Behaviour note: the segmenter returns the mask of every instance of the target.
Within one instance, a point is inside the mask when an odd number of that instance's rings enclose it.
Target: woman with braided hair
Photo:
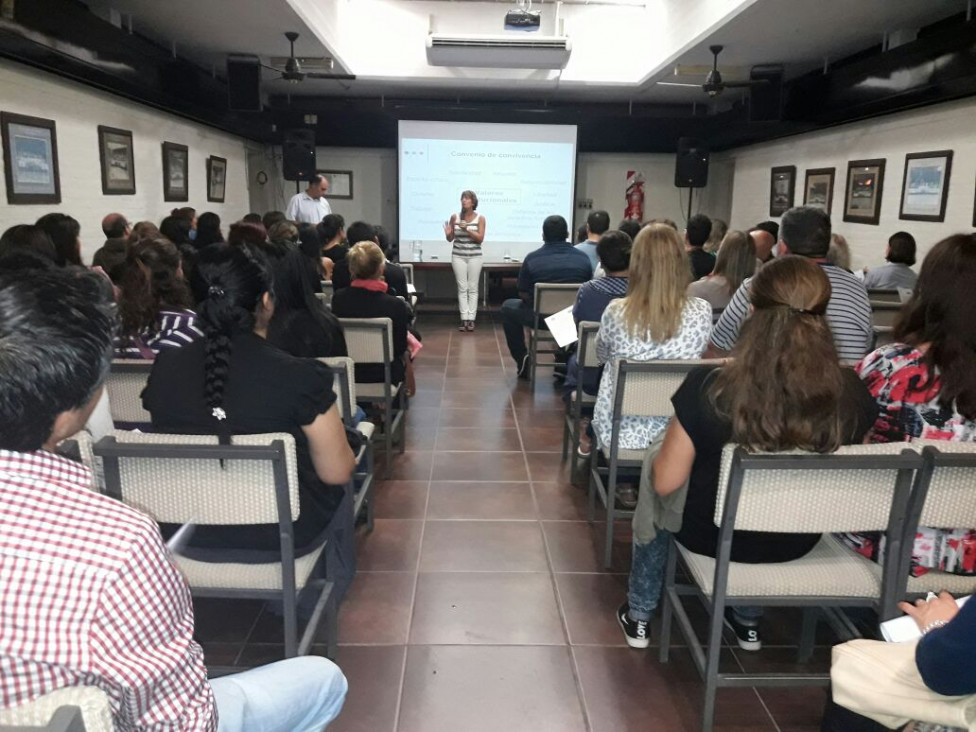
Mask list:
[[[150,412],[154,431],[170,433],[229,435],[286,432],[295,436],[298,464],[300,515],[294,526],[297,557],[321,545],[325,532],[345,495],[341,486],[349,480],[355,464],[335,402],[330,371],[316,360],[294,358],[267,342],[268,326],[274,311],[271,274],[263,259],[243,246],[221,248],[200,261],[197,281],[207,287],[197,311],[204,338],[185,347],[162,352],[156,360],[143,396],[143,406]],[[266,561],[279,555],[278,524],[241,527],[201,527],[194,534],[189,551],[206,561],[207,548],[251,550],[242,554],[242,561]]]

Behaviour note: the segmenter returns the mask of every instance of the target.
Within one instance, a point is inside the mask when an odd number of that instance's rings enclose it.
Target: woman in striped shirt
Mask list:
[[[461,195],[461,213],[452,215],[450,221],[444,223],[444,230],[447,241],[453,242],[452,265],[457,281],[461,323],[458,330],[465,331],[473,331],[477,312],[479,281],[483,261],[481,245],[484,239],[486,226],[485,217],[477,214],[478,198],[472,190],[464,190]]]

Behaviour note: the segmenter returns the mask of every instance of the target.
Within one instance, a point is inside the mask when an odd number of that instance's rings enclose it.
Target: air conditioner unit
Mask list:
[[[561,36],[483,35],[453,34],[430,34],[426,40],[428,64],[438,66],[504,68],[552,69],[564,68],[568,62],[571,50],[570,38]]]

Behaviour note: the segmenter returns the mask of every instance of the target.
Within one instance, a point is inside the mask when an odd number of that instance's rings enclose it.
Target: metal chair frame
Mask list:
[[[577,358],[579,367],[577,384],[566,407],[564,421],[562,452],[563,461],[569,456],[571,460],[571,475],[575,474],[577,466],[576,446],[581,438],[582,407],[595,405],[596,397],[585,393],[583,389],[583,381],[585,369],[596,367],[598,363],[590,363],[586,357],[599,332],[600,323],[591,321],[583,321],[578,324]]]
[[[530,366],[530,383],[534,388],[537,367],[555,368],[556,362],[538,364],[538,356],[544,354],[556,354],[559,348],[542,348],[543,343],[555,345],[555,341],[544,322],[545,318],[575,303],[577,294],[583,283],[536,283],[534,289],[533,312],[533,322],[530,332],[529,344]],[[550,304],[550,298],[556,297],[559,304]]]

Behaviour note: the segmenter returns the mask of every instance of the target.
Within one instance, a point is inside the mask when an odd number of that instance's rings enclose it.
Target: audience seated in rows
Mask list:
[[[688,294],[702,299],[709,303],[714,310],[724,309],[743,282],[753,275],[757,263],[754,240],[742,231],[731,231],[725,236],[717,255],[714,268],[711,273],[689,285]]]
[[[261,224],[263,227],[263,219],[262,215],[254,212],[252,212],[243,216],[241,220],[242,222],[247,223]]]
[[[289,219],[284,212],[278,211],[267,211],[262,217],[261,222],[265,228],[269,233],[274,225],[281,222],[288,221]]]
[[[585,226],[586,232],[586,239],[576,244],[575,248],[581,251],[589,257],[594,274],[599,264],[597,252],[597,245],[602,235],[610,229],[610,219],[609,214],[605,211],[600,210],[589,213]]]
[[[712,272],[715,265],[715,256],[707,252],[703,248],[709,237],[712,226],[711,220],[703,214],[695,214],[688,220],[684,236],[693,281],[699,280]]]
[[[92,255],[92,268],[97,271],[102,271],[108,276],[115,286],[119,286],[125,271],[130,245],[126,238],[111,238]]]
[[[347,239],[354,244],[359,241],[346,236],[345,222],[342,216],[330,213],[317,225],[318,235],[322,245],[321,257],[328,259],[334,264],[345,258],[351,247],[345,243]],[[372,233],[364,240],[372,240]]]
[[[377,244],[387,259],[385,264],[383,277],[388,286],[389,294],[406,298],[408,296],[406,276],[402,267],[388,260],[388,250],[381,244],[375,227],[363,221],[357,221],[349,226],[348,231],[349,241],[354,244],[363,241],[371,241]],[[351,280],[349,262],[345,257],[334,263],[331,280],[336,291],[350,286]]]
[[[887,263],[866,272],[864,280],[865,286],[869,289],[913,289],[918,276],[911,268],[916,262],[916,242],[913,236],[907,232],[900,231],[895,233],[889,238],[885,256]]]
[[[789,210],[783,216],[780,234],[781,255],[791,253],[809,258],[821,266],[831,283],[831,292],[826,314],[841,359],[852,361],[860,360],[870,349],[874,338],[870,305],[864,285],[851,273],[828,262],[826,256],[830,244],[831,228],[830,218],[823,210],[812,207],[798,207]],[[749,291],[752,280],[746,280],[732,297],[715,327],[711,339],[709,355],[720,356],[732,351],[741,327],[749,313]]]
[[[0,237],[0,258],[7,257],[14,254],[27,254],[41,257],[53,264],[58,261],[58,253],[50,237],[44,229],[39,226],[22,224],[9,227]]]
[[[96,686],[107,694],[116,729],[171,729],[216,731],[219,712],[221,730],[282,732],[323,727],[338,715],[348,686],[339,668],[325,658],[310,656],[283,661],[209,682],[201,648],[193,638],[194,620],[189,588],[169,558],[155,523],[137,510],[91,490],[92,475],[86,468],[54,453],[57,445],[80,430],[102,393],[115,323],[110,289],[104,277],[76,268],[49,268],[0,273],[0,391],[6,396],[0,403],[0,574],[4,579],[4,603],[18,611],[0,613],[0,655],[4,660],[0,692],[6,706],[20,705],[67,686]],[[177,391],[192,387],[190,382],[178,384]]]
[[[506,300],[502,305],[500,314],[509,352],[516,364],[519,378],[529,378],[530,367],[524,329],[533,325],[534,317],[534,288],[537,283],[583,283],[592,278],[593,270],[589,257],[568,242],[569,228],[564,218],[556,215],[545,218],[542,231],[544,246],[527,254],[520,267],[517,286],[519,298]]]
[[[268,241],[267,232],[262,223],[253,223],[241,221],[230,225],[227,239],[227,243],[232,246],[241,246],[246,245],[259,246],[264,244]]]
[[[759,451],[803,450],[829,453],[843,444],[860,444],[874,423],[878,410],[871,395],[853,371],[841,368],[826,314],[832,287],[825,268],[804,257],[786,256],[763,267],[751,283],[751,302],[754,312],[743,324],[730,361],[720,368],[703,366],[691,371],[672,398],[674,413],[652,467],[653,491],[661,497],[674,496],[687,483],[681,528],[674,537],[692,552],[715,557],[719,530],[714,522],[722,448],[732,442]],[[659,602],[670,534],[658,529],[651,540],[641,544],[635,539],[627,602],[618,609],[617,619],[630,646],[645,649],[649,643],[649,621]],[[819,540],[819,535],[736,532],[732,545],[731,561],[751,563],[781,562],[805,556]],[[761,608],[731,608],[726,615],[743,650],[758,650],[761,646],[758,620]],[[638,500],[654,500],[643,492]]]
[[[59,213],[50,213],[39,218],[36,223],[49,237],[54,246],[56,254],[55,264],[62,267],[69,265],[81,265],[80,225],[77,220],[70,216]]]
[[[154,223],[150,221],[140,221],[133,225],[130,233],[127,238],[130,244],[142,239],[151,238],[149,239],[160,237],[161,233],[158,226]]]
[[[119,213],[110,213],[103,218],[101,226],[106,239],[125,239],[131,232],[131,226],[125,217]]]
[[[297,226],[293,222],[283,220],[273,223],[268,230],[268,239],[272,242],[280,244],[297,244],[299,240],[299,234]]]
[[[205,212],[198,217],[196,238],[194,240],[194,244],[198,250],[206,247],[212,244],[224,242],[224,238],[221,228],[221,219],[216,213],[210,212]]]

